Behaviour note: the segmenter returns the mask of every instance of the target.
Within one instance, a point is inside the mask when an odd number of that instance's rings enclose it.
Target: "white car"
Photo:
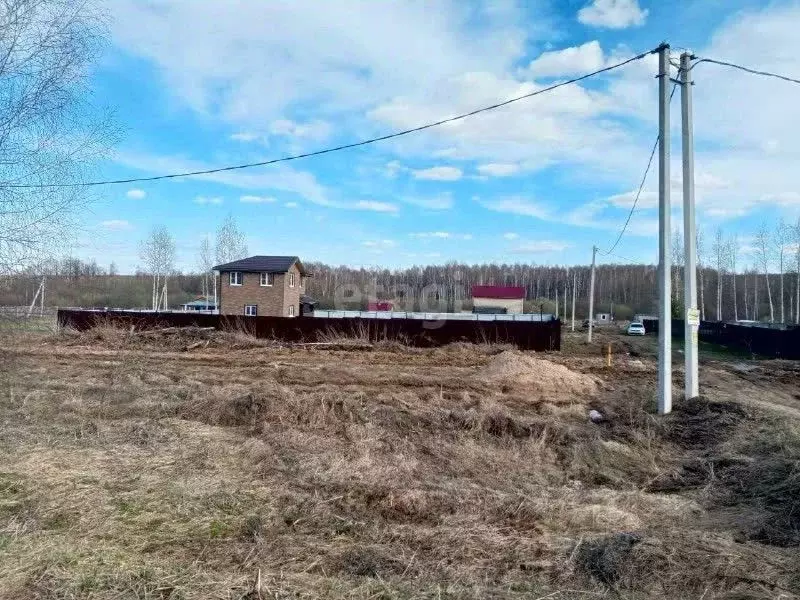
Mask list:
[[[644,336],[646,333],[643,323],[637,322],[631,322],[627,329],[627,335],[639,335]]]

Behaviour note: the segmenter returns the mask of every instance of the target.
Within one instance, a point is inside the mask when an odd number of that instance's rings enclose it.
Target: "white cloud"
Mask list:
[[[456,167],[446,166],[438,166],[426,169],[418,170],[413,170],[412,174],[415,179],[424,180],[447,181],[455,181],[460,180],[463,174],[462,170]]]
[[[404,139],[401,148],[402,154],[429,157],[445,149],[452,159],[477,161],[481,164],[517,164],[521,170],[533,174],[552,165],[568,163],[581,166],[575,173],[586,180],[610,182],[632,182],[641,168],[631,158],[647,153],[648,141],[638,136],[636,126],[630,126],[629,117],[652,118],[643,108],[649,99],[640,101],[641,92],[630,101],[626,100],[629,90],[613,91],[590,90],[574,84],[486,113]],[[383,102],[367,113],[369,117],[388,129],[404,129],[501,100],[516,97],[542,89],[545,85],[530,81],[527,75],[514,76],[505,73],[469,72],[439,83],[434,90],[416,96],[412,93]],[[637,91],[654,87],[652,72],[632,70],[629,76],[634,83],[630,87]],[[454,179],[461,174],[454,171],[446,174]],[[655,106],[656,96],[653,90],[651,106]]]
[[[257,204],[260,203],[272,203],[276,202],[276,198],[268,196],[250,195],[241,195],[240,198],[240,202],[245,203]]]
[[[371,248],[390,248],[396,246],[396,241],[389,239],[383,239],[381,240],[369,240],[362,242],[363,246]]]
[[[258,171],[250,170],[230,171],[196,176],[192,177],[192,181],[208,181],[242,189],[255,190],[275,190],[294,193],[313,203],[325,206],[331,205],[327,189],[318,182],[313,174],[295,170],[285,165],[272,165],[268,171],[262,170]],[[205,170],[218,166],[201,161],[172,156],[165,156],[128,152],[121,152],[116,155],[116,163],[151,173],[170,173]]]
[[[442,231],[435,231],[431,232],[416,232],[408,234],[410,237],[418,239],[442,239],[465,240],[471,240],[473,236],[470,234],[461,234]]]
[[[271,134],[295,138],[319,141],[326,139],[331,134],[331,127],[329,123],[321,120],[315,120],[304,123],[300,123],[287,119],[279,119],[272,122],[269,129]]]
[[[126,192],[126,196],[130,199],[136,199],[134,200],[144,199],[146,196],[146,192],[141,189],[131,189]]]
[[[364,210],[383,213],[396,213],[400,210],[397,205],[390,203],[374,201],[361,200],[348,207],[359,210]]]
[[[495,177],[507,177],[516,174],[519,170],[519,165],[506,163],[491,163],[479,165],[477,169],[480,174],[483,175]]]
[[[287,208],[298,208],[299,206],[300,205],[296,202],[289,201],[291,202],[287,202],[283,205]]]
[[[435,196],[425,197],[404,197],[402,202],[430,210],[448,210],[452,208],[454,204],[454,201],[451,193],[447,192]]]
[[[571,247],[571,244],[563,241],[543,240],[536,240],[534,241],[524,241],[515,246],[512,251],[516,253],[538,253],[559,252]]]
[[[388,162],[385,166],[385,173],[386,177],[392,179],[396,178],[398,174],[402,171],[408,170],[399,161],[395,160]]]
[[[519,238],[519,234],[512,232],[508,232],[504,234],[503,233],[503,238],[507,240],[515,240]]]
[[[594,40],[579,46],[565,48],[561,50],[544,52],[530,63],[529,68],[530,73],[539,77],[557,77],[585,74],[602,68],[605,64],[605,59],[603,51],[598,41]]]
[[[194,203],[201,205],[219,205],[223,203],[223,198],[219,197],[214,197],[198,196],[194,198]]]
[[[484,207],[493,211],[531,217],[547,222],[563,224],[590,229],[619,230],[626,216],[618,216],[619,210],[615,208],[614,214],[607,214],[608,209],[611,205],[607,200],[591,201],[568,210],[561,210],[557,212],[551,212],[539,203],[521,196],[511,196],[480,202]],[[647,217],[645,211],[637,211],[632,219],[628,230],[631,235],[638,236],[651,236],[657,233],[658,220]]]
[[[791,207],[792,206],[800,206],[800,192],[791,191],[774,194],[766,194],[761,197],[761,202],[774,203],[783,206]]]
[[[126,220],[115,219],[113,220],[108,220],[101,222],[101,227],[110,231],[124,231],[134,229],[130,222]]]
[[[636,199],[637,190],[611,196],[606,200],[609,204],[618,208],[630,209]],[[658,207],[658,193],[650,191],[642,191],[636,205],[638,209],[650,209]]]
[[[633,26],[640,26],[644,24],[649,10],[639,8],[638,0],[592,0],[591,4],[579,10],[578,19],[581,24],[614,29],[621,29]]]
[[[257,134],[250,132],[236,132],[238,133],[231,134],[228,138],[234,141],[245,142],[251,142],[255,141],[260,138]]]
[[[444,78],[472,70],[498,71],[521,56],[527,38],[544,33],[548,24],[544,8],[518,6],[510,2],[469,4],[453,0],[431,3],[341,1],[334,3],[303,1],[266,3],[256,0],[241,0],[233,10],[229,4],[206,0],[178,0],[162,3],[149,3],[138,0],[115,0],[112,6],[111,34],[116,45],[126,52],[152,63],[160,73],[166,87],[173,96],[203,116],[218,117],[246,131],[286,117],[297,102],[312,107],[318,118],[364,109],[377,99],[387,98],[410,89],[431,89]],[[528,16],[535,26],[523,24]]]
[[[730,219],[744,216],[749,213],[749,209],[744,207],[731,206],[729,207],[718,206],[716,207],[708,207],[703,212],[704,215],[711,218],[724,219]]]
[[[482,205],[486,208],[493,211],[532,217],[544,220],[550,220],[550,213],[546,208],[528,199],[518,196],[512,196],[493,200],[483,201]]]

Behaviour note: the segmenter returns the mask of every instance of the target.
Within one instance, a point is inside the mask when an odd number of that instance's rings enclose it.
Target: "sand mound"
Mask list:
[[[488,364],[480,373],[480,378],[516,388],[522,388],[548,397],[559,396],[568,396],[583,397],[597,394],[597,381],[591,376],[574,371],[568,368],[545,359],[536,358],[516,351],[504,351],[491,359]]]

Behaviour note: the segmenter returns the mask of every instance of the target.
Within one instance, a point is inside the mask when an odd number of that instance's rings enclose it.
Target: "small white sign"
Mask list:
[[[698,309],[688,309],[686,315],[686,319],[689,325],[694,326],[699,326],[700,322],[700,314]]]

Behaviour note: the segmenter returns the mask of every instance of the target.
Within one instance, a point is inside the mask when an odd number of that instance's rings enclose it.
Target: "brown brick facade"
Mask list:
[[[242,272],[242,286],[231,286],[229,272],[220,272],[219,289],[219,300],[220,314],[235,315],[244,315],[244,305],[257,305],[257,316],[289,316],[289,307],[294,305],[294,316],[300,316],[300,296],[304,291],[305,282],[301,276],[297,265],[292,265],[288,273],[273,273],[273,286],[260,286],[260,272]],[[294,287],[289,287],[290,280],[289,273],[293,273],[295,283]]]

